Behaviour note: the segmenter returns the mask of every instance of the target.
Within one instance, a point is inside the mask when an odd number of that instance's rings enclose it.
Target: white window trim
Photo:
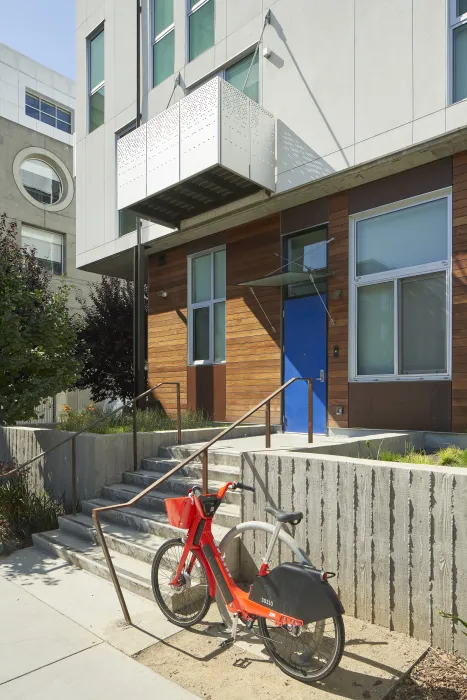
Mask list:
[[[59,233],[55,231],[52,231],[27,224],[23,222],[21,228],[21,245],[23,245],[23,235],[27,236],[27,231],[23,231],[23,229],[31,229],[39,233],[49,234],[50,235],[55,236],[60,239],[61,265],[61,273],[55,273],[51,271],[51,275],[56,278],[66,276],[66,257],[65,253],[66,237],[63,233]],[[43,259],[36,255],[37,259],[40,260]]]
[[[162,40],[169,34],[175,30],[175,23],[174,21],[165,29],[156,36],[154,35],[155,25],[155,4],[158,0],[152,0],[151,5],[151,15],[150,19],[151,23],[151,71],[152,77],[151,84],[152,88],[156,87],[162,83],[155,85],[154,66],[154,48],[155,44]],[[174,65],[175,63],[175,55],[174,57]],[[175,0],[172,1],[175,3]]]
[[[41,109],[41,103],[45,103],[54,107],[55,111],[55,126],[53,127],[67,134],[71,135],[73,132],[73,115],[71,110],[67,107],[62,106],[51,99],[42,95],[31,89],[26,88],[25,93],[25,101],[24,103],[26,116],[51,126],[47,122],[43,122],[40,117],[43,112],[49,116],[53,116]],[[29,96],[39,100],[39,108],[34,108],[39,114],[38,118],[26,114],[27,102],[26,103],[27,96]],[[57,125],[57,121],[68,126],[68,123],[61,119],[57,115],[57,109],[69,115],[70,119],[69,123],[70,131],[61,130]]]
[[[452,374],[452,190],[451,187],[385,205],[349,216],[349,381],[363,383],[374,382],[451,380]],[[361,286],[411,277],[446,271],[446,310],[447,314],[446,335],[447,369],[446,373],[426,374],[411,374],[357,375],[357,289]],[[382,214],[405,209],[419,204],[446,198],[448,203],[447,209],[448,255],[447,260],[361,276],[356,276],[356,224],[361,221]],[[398,368],[398,330],[397,285],[393,285],[395,289],[394,321],[395,325],[394,342],[394,367]]]
[[[214,305],[222,302],[226,303],[226,296],[212,299],[208,301],[192,303],[192,261],[197,258],[210,254],[212,257],[214,253],[222,250],[226,251],[226,246],[222,245],[214,248],[204,250],[194,254],[187,256],[187,274],[188,296],[188,364],[193,366],[204,365],[225,364],[227,360],[219,361],[214,361]],[[209,321],[210,347],[210,356],[209,360],[193,360],[193,343],[194,339],[193,332],[194,327],[193,320],[193,311],[199,308],[204,308],[208,306],[210,310]],[[211,288],[214,293],[214,265],[211,261]]]
[[[98,85],[91,89],[91,42],[105,30],[104,23],[103,23],[87,37],[87,84],[88,88],[87,105],[87,133],[90,133],[90,105],[91,97],[103,87],[105,87],[105,77]],[[104,76],[105,74],[105,34],[104,36]],[[104,111],[105,109],[105,95],[104,97]]]
[[[198,10],[211,1],[211,0],[200,0],[192,7],[190,7],[190,0],[186,0],[186,14],[187,18],[186,25],[186,64],[190,63],[192,60],[196,60],[201,54],[199,54],[195,59],[190,59],[190,17]],[[215,0],[212,0],[214,4],[214,41],[213,46],[215,46],[215,29],[216,11],[216,7]]]
[[[460,100],[454,101],[454,31],[461,26],[467,24],[467,12],[460,16],[456,16],[456,0],[449,0],[449,55],[448,59],[449,71],[448,100],[449,105],[457,104],[466,100],[467,98]]]

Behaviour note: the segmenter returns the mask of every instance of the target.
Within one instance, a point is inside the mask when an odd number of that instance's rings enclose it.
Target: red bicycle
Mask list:
[[[284,523],[298,524],[304,516],[299,512],[286,513],[273,508],[265,509],[277,518],[273,531],[267,523],[254,523],[271,532],[270,543],[257,575],[248,592],[237,586],[225,562],[225,557],[213,538],[211,527],[213,518],[228,489],[255,490],[246,484],[230,482],[221,487],[216,494],[203,495],[198,487],[191,489],[186,497],[166,499],[165,503],[169,521],[173,526],[189,530],[186,537],[168,540],[159,549],[154,559],[152,569],[152,584],[155,598],[165,616],[176,625],[186,628],[200,622],[208,612],[212,598],[216,595],[216,587],[231,618],[231,637],[222,644],[234,643],[239,619],[249,630],[265,641],[266,647],[277,664],[288,675],[302,682],[311,683],[322,679],[330,674],[339,663],[344,649],[345,634],[342,616],[344,610],[336,594],[327,581],[329,574],[314,567],[301,550],[300,562],[284,563],[270,570],[269,565],[274,547],[278,539],[288,537],[281,529]],[[253,628],[257,621],[259,634]]]

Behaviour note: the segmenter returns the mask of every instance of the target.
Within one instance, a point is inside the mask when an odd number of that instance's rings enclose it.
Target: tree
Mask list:
[[[79,370],[79,363],[75,355],[77,325],[67,307],[69,287],[64,283],[55,292],[51,286],[51,275],[41,264],[34,251],[20,246],[17,241],[17,223],[2,214],[0,218],[0,424],[10,424],[19,420],[26,420],[35,416],[35,407],[46,398],[66,389],[74,384]]]
[[[76,388],[90,388],[93,401],[114,400],[119,399],[126,401],[134,397],[133,360],[133,283],[114,278],[103,277],[101,281],[93,285],[88,299],[81,299],[83,314],[83,321],[79,336],[79,356],[82,363],[81,375]]]

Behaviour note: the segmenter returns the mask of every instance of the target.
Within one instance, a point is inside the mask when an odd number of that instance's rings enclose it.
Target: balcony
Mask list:
[[[275,121],[272,115],[227,82],[217,76],[174,105],[118,141],[117,146],[118,210],[129,210],[146,219],[172,227],[179,227],[182,220],[213,210],[264,189],[270,191],[275,191]]]

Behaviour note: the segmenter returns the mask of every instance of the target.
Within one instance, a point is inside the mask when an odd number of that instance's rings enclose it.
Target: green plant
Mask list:
[[[451,619],[452,621],[460,624],[467,629],[467,621],[464,620],[459,617],[442,611],[438,611],[438,614],[442,617],[446,619]],[[463,631],[462,631],[465,636],[467,636],[467,632]]]
[[[31,542],[31,535],[37,532],[58,528],[58,516],[64,514],[63,504],[45,490],[35,491],[30,487],[27,472],[17,472],[12,476],[2,478],[0,470],[0,541],[9,538],[17,539],[27,544]],[[8,471],[16,465],[3,465],[2,471]]]
[[[408,463],[417,464],[428,464],[432,462],[432,459],[424,451],[416,452],[411,446],[410,449],[404,454],[393,452],[389,450],[382,450],[379,454],[378,459],[383,461]]]
[[[148,411],[142,410],[137,410],[136,417],[137,432],[148,432],[174,430],[178,427],[176,420],[160,410]],[[62,430],[74,432],[90,427],[95,420],[108,414],[100,409],[90,406],[85,410],[76,413],[66,406],[62,417],[62,421],[57,427]],[[90,432],[98,434],[130,433],[133,429],[133,419],[131,411],[125,408],[98,425],[90,428]],[[182,411],[182,429],[211,427],[212,419],[201,411]]]
[[[439,464],[445,466],[454,466],[467,467],[467,450],[461,450],[460,448],[453,445],[448,446],[448,447],[440,449],[438,453],[439,459]]]
[[[74,384],[78,375],[79,363],[75,354],[77,322],[70,314],[67,307],[69,287],[62,283],[56,291],[52,288],[52,277],[37,258],[34,250],[20,246],[17,241],[18,235],[17,221],[9,220],[4,213],[0,218],[0,353],[1,361],[0,384],[0,425],[28,419],[35,416],[35,408],[43,399],[66,389]]]

